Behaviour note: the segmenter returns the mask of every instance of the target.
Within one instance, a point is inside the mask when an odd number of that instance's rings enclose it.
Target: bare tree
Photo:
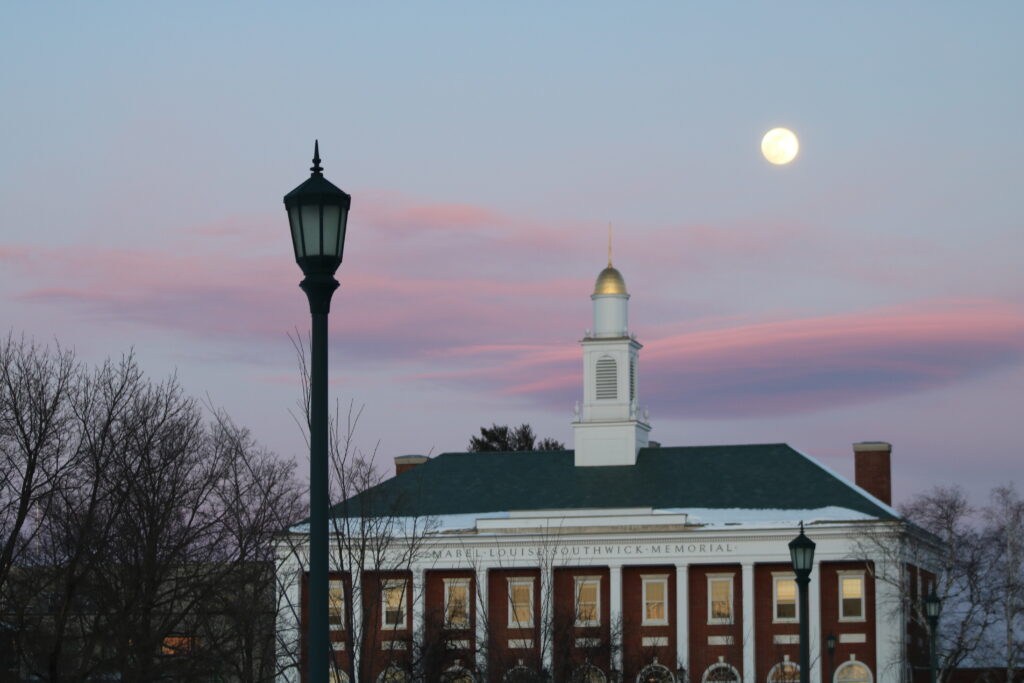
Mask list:
[[[294,520],[299,496],[290,465],[278,461],[219,411],[207,425],[201,405],[184,394],[174,377],[158,383],[147,380],[131,355],[90,370],[75,365],[68,354],[23,344],[5,347],[9,395],[5,400],[5,424],[17,427],[35,410],[35,431],[20,427],[4,445],[10,469],[4,482],[17,482],[20,498],[34,514],[12,514],[22,527],[4,538],[16,540],[0,595],[4,622],[14,625],[21,672],[43,681],[72,681],[111,676],[130,682],[169,677],[180,681],[219,675],[242,681],[272,680],[274,598],[270,540],[280,515]],[[18,499],[6,489],[6,500]]]
[[[383,628],[385,619],[400,617],[385,613],[384,600],[396,600],[401,606],[403,623],[411,623],[410,606],[423,602],[420,588],[411,573],[435,524],[432,519],[415,513],[414,500],[389,497],[378,488],[385,478],[375,466],[376,447],[366,453],[354,442],[362,410],[350,402],[343,416],[338,402],[329,424],[328,449],[331,499],[337,501],[330,514],[331,556],[331,578],[335,587],[336,630],[331,635],[335,656],[332,665],[352,682],[375,681],[381,667],[390,667],[411,677],[422,671],[435,644],[425,642],[426,630],[409,628]],[[307,529],[293,517],[290,531],[277,537],[279,668],[295,678],[303,663],[302,635]],[[292,338],[302,382],[297,412],[292,414],[307,442],[310,426],[310,394],[308,362],[304,340],[298,335]]]
[[[864,532],[854,544],[854,557],[863,560],[867,569],[877,582],[888,585],[893,599],[885,606],[889,613],[878,618],[910,619],[910,637],[898,661],[877,663],[897,675],[905,676],[907,662],[919,667],[927,666],[927,645],[932,635],[925,611],[925,598],[932,589],[942,601],[942,616],[936,636],[939,681],[946,681],[952,673],[984,648],[995,620],[992,586],[993,556],[976,525],[978,513],[968,502],[964,492],[956,487],[937,487],[900,507],[903,519]]]
[[[993,633],[986,659],[992,663],[1003,662],[1006,683],[1017,681],[1024,664],[1024,503],[1014,486],[999,486],[992,491],[989,504],[983,512],[984,523],[983,542],[990,547],[995,556],[990,576],[994,605],[994,618]]]
[[[35,343],[9,334],[0,344],[0,590],[5,586],[11,567],[36,531],[29,517],[40,518],[46,516],[46,507],[54,490],[58,488],[74,461],[66,446],[70,416],[69,395],[76,370],[75,355],[58,347],[52,351]]]

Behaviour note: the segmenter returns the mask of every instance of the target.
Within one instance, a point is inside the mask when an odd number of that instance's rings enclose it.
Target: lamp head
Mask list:
[[[800,523],[800,534],[789,543],[789,547],[793,569],[800,578],[806,578],[809,574],[813,565],[813,560],[816,544],[804,534],[803,526],[803,522]]]
[[[323,177],[317,141],[316,140],[310,178],[283,197],[288,216],[296,260],[306,275],[316,274],[332,276],[342,261],[348,214],[352,197]]]

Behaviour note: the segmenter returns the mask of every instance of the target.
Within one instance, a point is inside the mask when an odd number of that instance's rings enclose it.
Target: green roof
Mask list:
[[[831,506],[846,508],[882,519],[894,519],[894,515],[864,492],[785,444],[642,448],[634,466],[574,467],[574,451],[482,453],[443,453],[332,508],[333,516],[434,516],[507,511],[612,508],[678,508],[811,510]]]

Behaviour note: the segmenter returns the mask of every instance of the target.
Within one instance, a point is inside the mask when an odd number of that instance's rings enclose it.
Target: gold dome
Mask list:
[[[620,272],[609,264],[599,275],[596,281],[593,295],[611,294],[627,294],[626,286],[623,278]]]

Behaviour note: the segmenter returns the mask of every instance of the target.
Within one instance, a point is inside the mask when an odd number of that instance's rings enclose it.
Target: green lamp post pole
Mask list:
[[[799,591],[799,633],[800,679],[801,683],[809,683],[810,679],[809,664],[809,630],[808,589],[816,544],[804,535],[803,526],[801,521],[799,535],[789,543],[792,565],[794,570]]]
[[[831,631],[826,639],[826,647],[829,657],[829,665],[828,674],[826,682],[831,683],[834,675],[834,658],[837,641],[836,637]]]
[[[338,283],[334,275],[342,260],[347,221],[351,197],[323,177],[316,141],[310,178],[284,196],[296,260],[305,276],[300,285],[307,295],[312,319],[310,382],[310,528],[307,621],[307,680],[313,683],[327,683],[331,653],[328,624],[328,511],[329,504],[328,435],[328,332],[327,325],[331,299]]]
[[[932,589],[925,601],[925,609],[930,631],[930,677],[931,683],[936,683],[938,670],[937,661],[937,649],[936,642],[939,616],[941,611],[941,600]]]

